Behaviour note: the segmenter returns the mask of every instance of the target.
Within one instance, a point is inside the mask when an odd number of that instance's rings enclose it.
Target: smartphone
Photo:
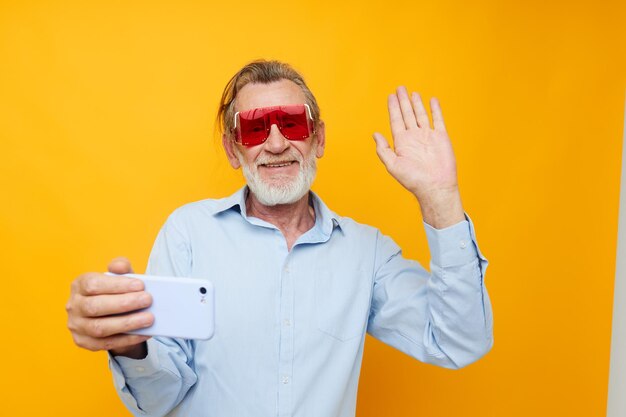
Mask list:
[[[140,279],[145,283],[145,291],[151,294],[153,301],[150,307],[140,310],[151,312],[154,316],[154,323],[149,327],[136,330],[128,333],[145,335],[207,340],[213,336],[215,325],[214,287],[209,280],[193,278],[156,276],[137,274],[125,274],[124,276]]]

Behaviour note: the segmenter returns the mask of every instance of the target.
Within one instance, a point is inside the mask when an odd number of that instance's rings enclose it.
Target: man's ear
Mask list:
[[[234,169],[238,169],[241,165],[234,148],[236,146],[230,136],[223,132],[222,139],[222,143],[228,159],[231,165]]]
[[[317,126],[315,135],[316,137],[316,147],[315,152],[317,158],[321,158],[324,154],[325,144],[325,126],[324,122],[320,120]]]

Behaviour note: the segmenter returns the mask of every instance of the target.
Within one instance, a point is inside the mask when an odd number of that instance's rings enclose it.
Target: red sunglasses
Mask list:
[[[310,135],[315,133],[313,120],[309,106],[306,104],[300,104],[296,105],[276,106],[259,108],[235,113],[234,118],[234,126],[233,130],[237,141],[243,145],[249,147],[258,145],[264,143],[269,136],[272,124],[276,124],[282,135],[289,140],[296,141],[301,141],[307,139]]]

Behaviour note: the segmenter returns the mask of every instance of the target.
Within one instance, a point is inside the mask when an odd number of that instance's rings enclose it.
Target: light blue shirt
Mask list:
[[[109,359],[115,385],[123,402],[135,415],[203,417],[271,416],[286,417],[351,417],[355,416],[357,388],[366,332],[384,342],[421,361],[449,368],[459,368],[479,359],[492,347],[492,317],[490,303],[483,280],[487,262],[478,249],[471,220],[440,230],[425,225],[431,256],[431,274],[414,261],[403,258],[399,247],[376,229],[335,214],[312,192],[311,200],[315,213],[315,226],[298,238],[290,252],[282,234],[274,225],[246,214],[245,187],[226,199],[198,201],[181,207],[171,215],[159,233],[149,260],[147,274],[209,278],[214,283],[216,298],[216,324],[214,337],[209,341],[157,338],[148,340],[148,356],[141,360],[119,357]]]

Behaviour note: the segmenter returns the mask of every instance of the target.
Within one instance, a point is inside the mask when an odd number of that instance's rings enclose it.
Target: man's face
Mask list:
[[[288,204],[296,202],[308,192],[315,176],[316,168],[315,159],[323,156],[324,144],[324,127],[321,123],[317,129],[317,133],[303,141],[290,141],[283,136],[276,125],[272,125],[269,136],[265,142],[259,145],[247,147],[234,142],[231,137],[224,135],[223,142],[231,165],[235,168],[242,167],[248,185],[255,196],[264,205]],[[235,111],[242,111],[257,108],[283,105],[302,104],[306,102],[304,94],[299,86],[287,79],[269,84],[247,84],[238,93],[235,104]]]

